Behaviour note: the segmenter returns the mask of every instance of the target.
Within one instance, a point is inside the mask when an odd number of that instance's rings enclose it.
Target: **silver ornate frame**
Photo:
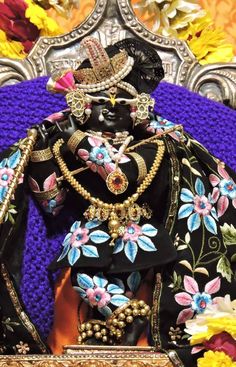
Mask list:
[[[80,41],[84,36],[92,35],[100,39],[103,45],[106,46],[127,37],[134,37],[144,40],[155,48],[163,60],[163,64],[165,71],[165,80],[172,83],[183,86],[202,95],[217,101],[222,102],[236,109],[236,63],[218,63],[201,66],[196,59],[185,42],[174,38],[169,38],[154,34],[150,31],[139,21],[135,15],[129,0],[97,0],[94,9],[84,22],[70,32],[64,35],[50,38],[44,37],[40,38],[35,45],[26,59],[20,61],[4,58],[0,58],[0,85],[4,85],[16,83],[20,81],[34,78],[39,76],[48,75],[54,71],[63,68],[74,67],[81,61],[78,56],[78,50]]]

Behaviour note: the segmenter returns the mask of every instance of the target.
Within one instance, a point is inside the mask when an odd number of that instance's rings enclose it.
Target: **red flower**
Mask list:
[[[223,352],[232,358],[233,361],[236,361],[236,342],[232,336],[228,333],[226,332],[222,332],[218,334],[213,336],[210,339],[204,343],[204,347],[208,350],[216,351],[220,351]]]
[[[28,6],[23,0],[5,0],[4,3],[0,3],[0,29],[6,33],[8,39],[21,42],[23,44],[25,52],[29,52],[33,45],[33,43],[39,36],[39,29],[33,24],[25,17],[25,12]]]

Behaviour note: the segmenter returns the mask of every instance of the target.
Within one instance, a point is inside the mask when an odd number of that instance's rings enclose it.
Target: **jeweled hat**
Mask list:
[[[160,81],[164,76],[161,59],[157,53],[151,46],[144,42],[136,39],[130,38],[120,41],[104,49],[98,40],[92,37],[86,37],[81,42],[81,51],[84,50],[87,57],[81,64],[77,70],[64,70],[54,73],[47,83],[47,89],[51,91],[67,94],[69,92],[78,89],[86,93],[91,93],[107,89],[115,85],[127,90],[133,95],[141,92],[150,93],[156,88]]]
[[[127,76],[130,72],[134,63],[134,59],[128,55],[126,51],[116,49],[114,54],[110,58],[107,52],[99,42],[98,40],[92,37],[87,37],[82,40],[80,47],[85,49],[88,58],[86,62],[81,65],[74,73],[75,78],[78,83],[78,88],[86,92],[94,92],[102,90],[107,89],[117,84]]]

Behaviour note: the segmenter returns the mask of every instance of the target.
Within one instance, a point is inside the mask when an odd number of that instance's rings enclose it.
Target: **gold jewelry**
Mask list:
[[[64,142],[62,138],[53,145],[53,153],[62,173],[64,177],[77,192],[85,199],[90,201],[90,206],[83,215],[89,220],[98,219],[103,221],[108,220],[108,226],[109,232],[112,238],[110,245],[114,246],[114,241],[121,235],[122,235],[125,228],[124,225],[130,221],[135,214],[139,219],[142,217],[146,217],[147,209],[143,210],[136,202],[138,199],[152,182],[158,170],[165,152],[165,147],[163,141],[157,140],[153,142],[157,144],[158,149],[153,163],[148,173],[143,181],[139,186],[134,194],[129,197],[122,203],[106,203],[99,199],[94,197],[72,176],[63,159],[60,152],[60,148]]]
[[[84,124],[86,122],[86,118],[84,118],[84,115],[86,107],[86,96],[82,90],[76,89],[66,94],[66,101],[71,110],[71,112],[76,118],[80,123],[80,124]]]
[[[149,117],[149,110],[153,110],[155,104],[155,100],[150,95],[145,93],[140,93],[142,94],[138,94],[136,98],[137,98],[136,107],[137,107],[136,114],[136,120],[135,125],[139,124],[141,122]]]
[[[160,134],[156,135],[154,135],[137,143],[126,149],[126,152],[128,152],[134,149],[147,143],[152,143],[153,140],[159,139],[171,133],[171,132],[180,131],[181,133],[180,141],[183,141],[183,126],[181,125],[176,125],[175,127],[171,128],[170,128],[166,130]],[[75,170],[71,171],[70,172],[72,176],[85,171],[86,170],[90,169],[89,168],[87,165],[86,167],[82,167]],[[85,135],[88,136],[93,136],[91,137],[97,136],[91,131],[89,132],[92,134],[90,134],[86,132]],[[57,179],[58,182],[65,180],[64,176],[63,175],[59,177]],[[98,134],[99,139],[101,135]],[[120,143],[124,142],[125,141],[121,141]],[[105,136],[102,137],[105,139]]]
[[[30,158],[31,162],[41,162],[50,160],[53,156],[52,152],[49,146],[48,148],[41,150],[35,150],[31,152]]]
[[[57,186],[55,188],[45,191],[39,191],[37,192],[33,191],[33,193],[39,202],[40,201],[49,200],[56,196],[59,192],[59,190]]]
[[[108,89],[115,85],[123,79],[129,74],[132,69],[134,63],[134,59],[130,56],[123,50],[115,55],[110,59],[107,53],[104,48],[99,41],[95,38],[89,36],[84,38],[81,43],[80,46],[84,48],[89,59],[90,63],[92,67],[80,69],[74,72],[75,78],[79,81],[78,88],[86,92],[96,92],[102,90]]]
[[[109,328],[111,333],[118,339],[119,339],[123,336],[125,327],[129,324],[133,322],[136,317],[146,317],[148,320],[150,317],[150,306],[146,304],[143,300],[132,299],[126,303],[115,310],[109,318],[108,318],[106,322],[107,328]]]
[[[100,340],[104,343],[109,344],[113,344],[113,340],[109,334],[109,329],[108,329],[105,321],[93,319],[88,321],[81,324],[79,330],[78,344],[85,344],[88,339],[93,337],[98,340]]]
[[[71,152],[74,154],[76,153],[76,150],[79,144],[83,139],[85,136],[84,132],[80,131],[81,130],[76,130],[69,139],[67,143],[67,145]]]
[[[27,164],[36,141],[37,135],[37,130],[35,129],[29,129],[28,132],[28,136],[22,143],[21,149],[22,151],[22,155],[20,159],[19,163],[15,169],[14,170],[14,175],[8,187],[8,189],[4,197],[3,201],[0,205],[0,225],[4,220],[11,202],[12,198],[13,197],[19,182],[19,180],[22,176],[24,169]]]
[[[128,180],[125,174],[118,168],[117,167],[114,171],[109,174],[108,175],[106,179],[106,183],[108,190],[116,195],[121,194],[125,192],[128,186]]]
[[[147,169],[145,161],[141,155],[135,152],[132,152],[127,155],[131,156],[134,159],[137,165],[138,169],[138,176],[137,180],[138,184],[141,183],[147,174]]]

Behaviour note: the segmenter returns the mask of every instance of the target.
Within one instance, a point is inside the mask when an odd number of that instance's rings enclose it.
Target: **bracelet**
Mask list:
[[[142,182],[146,176],[147,174],[147,169],[145,161],[141,155],[137,153],[133,152],[128,154],[130,156],[134,159],[137,165],[138,169],[138,175],[137,182],[138,184]]]
[[[79,130],[75,131],[69,139],[67,143],[67,145],[70,150],[73,154],[75,154],[78,144],[82,141],[85,136],[84,132],[83,132]]]
[[[52,152],[49,146],[48,148],[41,150],[35,150],[31,152],[30,158],[31,162],[41,162],[50,160],[53,156]]]
[[[56,196],[59,192],[59,190],[57,186],[56,187],[47,191],[39,191],[37,192],[33,191],[33,193],[38,201],[50,200],[51,199]]]

